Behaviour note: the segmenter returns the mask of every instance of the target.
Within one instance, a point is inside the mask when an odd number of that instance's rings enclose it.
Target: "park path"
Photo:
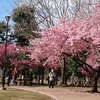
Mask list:
[[[40,86],[36,87],[38,86],[31,86],[33,87],[29,86],[10,86],[10,88],[12,88],[26,90],[39,93],[45,94],[54,98],[53,100],[100,100],[100,94],[97,93],[93,94],[85,92],[77,92],[68,90],[67,87],[63,88],[54,87],[52,90],[52,88],[48,88],[47,86],[38,87]]]

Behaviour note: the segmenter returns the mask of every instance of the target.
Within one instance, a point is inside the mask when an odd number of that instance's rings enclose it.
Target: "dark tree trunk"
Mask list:
[[[44,84],[44,68],[42,68],[42,79],[41,84]]]
[[[97,72],[93,75],[92,79],[91,84],[92,82],[92,92],[95,93],[93,92],[98,92],[98,89],[97,82],[99,78],[99,74]]]
[[[38,82],[39,85],[40,83],[40,79],[41,75],[39,75]]]
[[[63,62],[62,73],[62,84],[61,82],[62,86],[65,85],[66,85],[65,82],[66,68],[66,60],[67,59],[63,58]]]

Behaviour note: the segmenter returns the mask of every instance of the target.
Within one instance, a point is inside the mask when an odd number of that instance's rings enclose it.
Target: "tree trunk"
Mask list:
[[[61,82],[62,86],[65,85],[67,84],[65,84],[65,80],[66,68],[66,60],[67,59],[63,58],[63,62],[62,73],[62,84]]]
[[[41,84],[44,84],[44,68],[42,68],[42,79]]]
[[[97,82],[99,78],[99,74],[97,73],[95,73],[92,78],[92,82],[91,80],[92,86],[92,92],[95,93],[93,92],[98,92],[97,86],[98,88],[97,83]]]
[[[40,84],[40,79],[41,75],[39,73],[38,80],[38,84]]]

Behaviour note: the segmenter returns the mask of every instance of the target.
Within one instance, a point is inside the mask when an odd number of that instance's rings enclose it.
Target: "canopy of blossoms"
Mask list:
[[[76,20],[66,21],[66,16],[63,16],[58,22],[55,26],[51,26],[51,28],[40,31],[42,32],[37,32],[35,33],[42,34],[42,37],[38,39],[32,40],[30,40],[32,47],[29,48],[29,50],[31,53],[30,58],[33,59],[39,60],[44,58],[45,60],[45,62],[43,64],[44,66],[47,65],[55,67],[58,67],[59,65],[59,58],[64,56],[63,53],[67,54],[68,55],[74,55],[78,53],[83,53],[81,52],[86,51],[89,55],[87,58],[86,63],[87,63],[93,67],[93,68],[97,68],[99,64],[98,65],[97,58],[99,61],[98,57],[98,53],[100,42],[100,4],[97,4],[92,10],[90,14],[87,18],[88,19],[84,19]],[[91,62],[90,58],[91,58],[96,61],[92,62]]]

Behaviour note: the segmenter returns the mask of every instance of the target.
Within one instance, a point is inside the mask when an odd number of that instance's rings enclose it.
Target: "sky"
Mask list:
[[[6,21],[5,16],[11,16],[11,13],[13,9],[11,5],[12,1],[13,0],[0,0],[0,21]],[[11,18],[9,22],[10,24],[11,20]]]

